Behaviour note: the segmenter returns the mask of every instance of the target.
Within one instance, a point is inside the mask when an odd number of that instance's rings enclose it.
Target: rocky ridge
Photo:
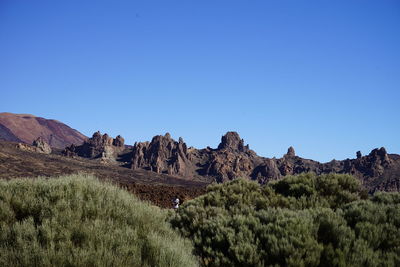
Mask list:
[[[359,178],[370,191],[378,190],[395,191],[400,191],[400,155],[388,154],[384,148],[372,150],[369,155],[363,156],[357,151],[355,159],[336,160],[326,163],[322,163],[297,156],[293,147],[289,147],[287,152],[281,159],[260,157],[244,143],[237,132],[228,132],[221,138],[221,142],[216,149],[209,148],[201,149],[188,148],[181,137],[177,143],[169,134],[156,136],[149,142],[135,143],[132,154],[131,169],[142,169],[179,176],[186,179],[194,179],[200,176],[219,182],[223,182],[240,177],[255,180],[262,184],[270,180],[275,180],[287,175],[294,175],[306,172],[313,172],[317,174],[330,173],[344,173],[351,174]]]
[[[91,137],[78,146],[72,145],[63,150],[64,155],[73,157],[77,156],[94,159],[99,158],[108,162],[115,162],[123,158],[125,162],[124,166],[129,166],[133,170],[145,170],[160,174],[170,175],[187,180],[194,180],[224,182],[241,177],[257,181],[262,184],[272,180],[279,179],[287,175],[294,175],[306,172],[313,172],[317,174],[332,173],[344,173],[353,175],[361,180],[370,191],[378,190],[393,191],[400,191],[400,155],[388,154],[384,148],[372,150],[370,154],[364,156],[358,151],[355,159],[336,160],[326,163],[322,163],[297,156],[293,147],[289,147],[287,153],[281,158],[266,158],[259,156],[245,144],[237,132],[229,132],[221,137],[221,141],[216,149],[208,147],[204,149],[197,149],[187,146],[183,139],[174,140],[169,133],[154,136],[150,142],[136,142],[133,147],[125,147],[123,137],[117,135],[115,139],[97,132]]]

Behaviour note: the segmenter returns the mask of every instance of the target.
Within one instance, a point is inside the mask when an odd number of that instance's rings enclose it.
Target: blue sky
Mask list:
[[[234,130],[260,155],[268,157],[281,157],[292,144],[299,156],[325,161],[355,157],[355,151],[360,150],[365,154],[374,148],[384,146],[391,153],[400,153],[400,1],[297,1],[205,1],[169,0],[153,1],[34,1],[0,0],[0,112],[28,113],[61,121],[89,136],[96,130],[114,135],[121,134],[128,143],[150,140],[153,135],[169,132],[176,139],[181,135],[189,146],[201,148],[208,146],[216,147],[225,131]]]

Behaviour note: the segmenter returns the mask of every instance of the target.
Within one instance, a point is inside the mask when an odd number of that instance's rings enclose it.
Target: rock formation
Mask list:
[[[389,168],[392,162],[385,148],[381,148],[372,150],[368,156],[360,157],[354,160],[350,160],[345,164],[344,168],[344,172],[354,174],[358,176],[374,177],[381,176],[385,170]]]
[[[284,155],[287,157],[291,157],[289,158],[295,157],[295,151],[293,147],[292,146],[288,148],[287,154]]]
[[[120,147],[124,147],[125,140],[124,139],[122,136],[118,135],[114,140],[113,138],[113,146]]]
[[[106,134],[102,135],[99,131],[94,133],[92,137],[86,140],[79,146],[73,145],[65,148],[63,152],[64,155],[73,157],[74,156],[78,156],[88,158],[100,158],[110,160],[114,160],[118,153],[122,152],[124,149],[124,139],[120,136],[118,136],[114,139],[110,137]]]
[[[16,147],[21,150],[29,151],[33,152],[46,154],[50,154],[52,151],[51,147],[45,142],[43,138],[40,137],[33,141],[32,145],[28,145],[23,143],[18,143]]]
[[[43,138],[40,137],[33,141],[32,146],[37,148],[37,151],[41,153],[49,154],[53,151],[52,150],[50,146]]]
[[[218,147],[218,150],[228,150],[234,152],[245,152],[249,150],[249,149],[248,145],[244,147],[244,140],[240,138],[239,134],[236,132],[228,132],[223,136],[221,138],[221,142]]]
[[[72,145],[64,149],[63,154],[67,156],[79,156],[89,158],[99,158],[104,162],[109,162],[114,160],[118,157],[123,160],[124,166],[130,166],[134,170],[146,170],[161,174],[167,174],[190,180],[194,180],[223,182],[241,177],[258,181],[263,184],[271,180],[279,179],[287,175],[294,175],[306,172],[313,172],[317,174],[330,173],[347,173],[359,178],[370,191],[379,190],[400,191],[400,155],[389,155],[384,148],[375,149],[368,155],[362,156],[361,152],[356,152],[356,159],[336,160],[326,163],[322,163],[297,156],[293,147],[289,147],[286,154],[281,158],[265,158],[259,156],[245,144],[237,132],[228,132],[221,138],[221,142],[216,149],[208,147],[204,149],[189,148],[181,137],[177,142],[168,134],[154,136],[150,142],[136,142],[133,147],[124,146],[124,140],[120,135],[113,139],[107,135],[97,132],[79,146]],[[41,142],[36,145],[42,148]]]
[[[131,169],[137,169],[141,168],[160,173],[164,173],[184,176],[193,174],[193,167],[189,157],[188,149],[182,138],[179,138],[179,143],[172,139],[168,132],[164,136],[160,135],[153,137],[152,142],[145,142],[135,143],[133,147]]]
[[[234,178],[241,177],[245,178],[250,176],[253,170],[257,156],[255,152],[249,149],[248,145],[244,146],[244,140],[240,138],[239,134],[235,132],[228,132],[221,138],[221,142],[216,150],[209,149],[208,151],[203,150],[202,153],[208,154],[207,156],[203,155],[203,158],[208,158],[208,162],[204,166],[203,173],[208,176],[214,177],[217,182],[221,182],[234,179]]]
[[[281,158],[264,158],[259,156],[247,146],[236,132],[228,132],[221,138],[221,142],[216,149],[209,148],[201,149],[188,148],[181,138],[177,141],[173,140],[169,134],[156,136],[149,142],[135,143],[132,154],[131,169],[142,169],[179,176],[188,179],[205,179],[221,182],[241,177],[255,180],[262,184],[270,180],[275,180],[287,175],[294,175],[306,172],[314,172],[318,174],[327,173],[347,173],[358,177],[369,190],[381,189],[392,191],[400,191],[400,155],[389,155],[384,148],[374,149],[368,156],[362,156],[361,152],[357,152],[357,159],[336,160],[326,163],[321,163],[296,156],[294,148],[290,147],[285,155]]]
[[[265,159],[263,163],[258,166],[255,167],[252,173],[251,178],[258,181],[259,183],[263,184],[270,180],[275,180],[281,178],[283,174],[281,173],[280,169],[277,164],[276,160],[272,159]]]

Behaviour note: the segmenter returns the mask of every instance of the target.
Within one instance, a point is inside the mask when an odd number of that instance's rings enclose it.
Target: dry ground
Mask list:
[[[149,201],[161,207],[170,208],[172,204],[172,200],[176,195],[184,200],[192,199],[204,193],[206,185],[210,182],[188,180],[164,174],[157,174],[153,172],[142,170],[134,170],[124,167],[117,163],[104,163],[99,160],[92,160],[81,158],[68,158],[63,156],[57,151],[48,155],[25,151],[16,148],[17,143],[11,142],[0,141],[0,179],[10,179],[20,177],[33,177],[44,176],[53,177],[66,174],[79,173],[88,173],[93,174],[101,179],[110,180],[138,196],[140,199]]]

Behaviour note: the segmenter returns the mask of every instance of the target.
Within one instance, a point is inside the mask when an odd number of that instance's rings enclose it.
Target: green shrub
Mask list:
[[[400,202],[398,201],[400,198],[400,193],[380,193],[370,199],[372,201],[357,201],[346,206],[343,210],[343,216],[346,220],[349,226],[353,229],[357,238],[364,240],[371,249],[377,252],[384,262],[382,266],[400,266]]]
[[[345,204],[362,198],[363,192],[360,181],[349,175],[327,174],[318,176],[312,173],[308,173],[295,176],[288,176],[281,180],[269,183],[268,186],[272,187],[275,192],[289,198],[291,203],[290,208],[296,208],[327,207],[335,209],[341,207]]]
[[[331,174],[327,175],[304,174],[297,176],[293,176],[262,186],[247,180],[240,179],[224,184],[209,186],[206,194],[183,204],[177,213],[171,214],[170,224],[185,237],[191,238],[203,266],[400,266],[400,243],[399,231],[400,227],[400,194],[377,194],[369,200],[363,200],[364,192],[358,180],[348,175]]]
[[[0,181],[0,266],[197,266],[196,260],[191,253],[192,248],[190,242],[184,240],[175,233],[166,222],[166,212],[148,204],[139,201],[132,195],[110,184],[101,183],[93,177],[75,175],[56,179],[19,179],[8,181]]]

